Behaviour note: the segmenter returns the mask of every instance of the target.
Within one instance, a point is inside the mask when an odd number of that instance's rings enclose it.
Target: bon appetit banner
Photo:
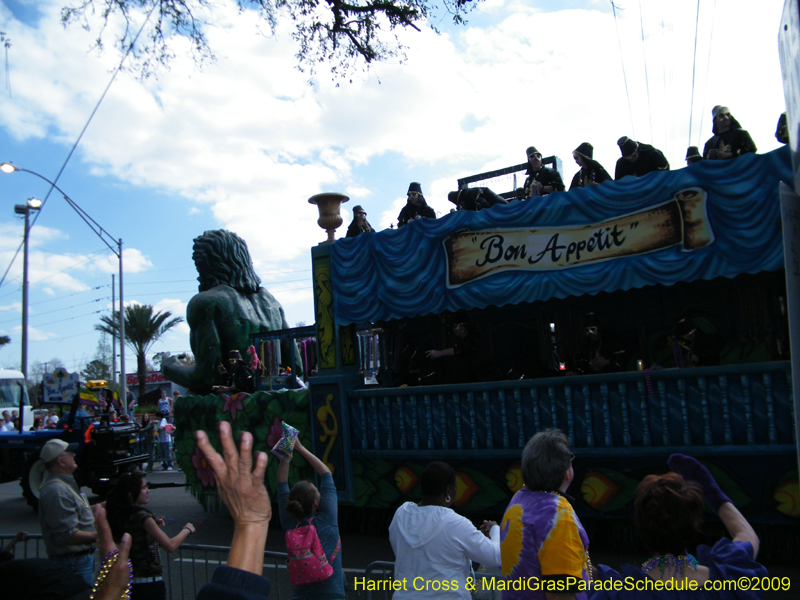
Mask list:
[[[679,245],[687,252],[708,246],[714,239],[706,209],[706,191],[697,187],[679,191],[672,200],[652,208],[601,222],[571,227],[546,227],[530,229],[506,229],[472,232],[460,232],[445,238],[444,243],[447,260],[447,287],[456,287],[477,279],[511,269],[542,271],[572,267],[588,263],[653,252]]]

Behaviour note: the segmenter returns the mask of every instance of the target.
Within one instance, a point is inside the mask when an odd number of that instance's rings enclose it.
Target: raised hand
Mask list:
[[[718,514],[720,508],[723,504],[731,502],[729,498],[724,494],[709,471],[693,457],[681,454],[672,454],[668,460],[668,465],[672,471],[679,474],[687,481],[696,483],[700,485],[703,491],[705,501],[715,514]]]

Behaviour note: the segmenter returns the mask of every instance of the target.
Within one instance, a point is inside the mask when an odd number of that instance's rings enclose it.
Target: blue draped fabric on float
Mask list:
[[[674,283],[779,269],[784,265],[778,185],[781,180],[792,186],[792,172],[788,146],[762,155],[750,154],[728,161],[704,161],[683,169],[653,173],[638,179],[630,177],[588,189],[574,190],[476,212],[459,211],[440,218],[415,221],[404,228],[339,240],[331,246],[335,314],[338,325],[382,321],[396,318],[530,302]],[[593,243],[612,245],[614,232],[604,224],[619,218],[629,230],[637,226],[624,216],[645,213],[678,197],[687,190],[700,190],[706,202],[703,217],[711,238],[691,251],[678,243],[589,263],[526,271],[534,257],[555,257],[555,250],[543,244],[528,244],[524,269],[500,269],[457,281],[448,269],[447,241],[462,237],[461,253],[470,243],[469,236],[458,236],[459,232],[482,232],[485,241],[476,254],[462,253],[471,268],[501,251],[485,238],[491,233],[515,230],[527,234],[564,228],[585,236],[599,230]],[[696,214],[679,223],[665,221],[678,230],[691,230]],[[645,215],[651,224],[652,238],[659,238],[664,225]],[[567,248],[558,248],[563,263]]]

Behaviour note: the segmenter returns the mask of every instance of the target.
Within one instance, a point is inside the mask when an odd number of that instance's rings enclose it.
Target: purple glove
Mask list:
[[[686,481],[696,483],[700,485],[703,491],[705,501],[715,514],[718,514],[720,507],[725,503],[731,501],[722,491],[711,474],[705,467],[692,457],[681,454],[672,454],[668,460],[668,465],[672,471],[682,476]]]

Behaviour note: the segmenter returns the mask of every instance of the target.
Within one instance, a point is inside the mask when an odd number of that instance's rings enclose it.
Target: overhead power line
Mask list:
[[[706,112],[707,88],[710,71],[711,56],[713,45],[713,37],[715,17],[716,0],[715,0],[712,9],[711,27],[709,39],[709,49],[707,61],[707,69],[704,88],[702,105],[700,127],[699,132],[702,136],[704,119]],[[698,136],[698,146],[700,144]]]
[[[151,9],[138,32],[125,53],[102,94],[88,118],[84,126],[68,154],[58,173],[52,182],[50,188],[45,196],[42,200],[42,205],[35,215],[29,229],[35,225],[43,210],[53,190],[56,189],[57,184],[67,165],[78,146],[95,115],[119,72],[121,71],[125,61],[132,50],[153,12],[160,3],[154,3]],[[24,244],[24,239],[23,239],[13,256],[8,267],[0,280],[0,287]],[[65,199],[72,205],[73,204],[65,195]]]
[[[86,302],[77,304],[67,307],[57,309],[50,311],[35,314],[34,317],[40,317],[58,312],[62,312],[68,310],[79,307],[109,299],[108,297],[102,297]],[[18,317],[14,317],[16,318],[6,321],[0,321],[0,325],[12,322],[18,321]]]
[[[631,122],[632,137],[636,139],[635,129],[634,125],[631,105],[629,92],[624,64],[624,56],[622,50],[616,11],[618,7],[614,4],[613,0],[611,2],[617,36],[624,82],[629,111],[629,115]]]
[[[647,94],[648,109],[650,129],[650,139],[652,144],[653,137],[652,116],[652,109],[650,99],[650,93],[648,72],[645,39],[643,25],[643,20],[641,0],[639,0],[640,20],[640,24],[642,44],[642,49],[644,61],[645,71],[646,90]]]
[[[697,43],[698,39],[699,23],[700,0],[698,0],[697,3],[696,22],[695,29],[695,38],[693,58],[692,85],[690,108],[689,139],[686,147],[691,146],[692,132],[692,128],[693,106],[695,85],[696,73]]]

